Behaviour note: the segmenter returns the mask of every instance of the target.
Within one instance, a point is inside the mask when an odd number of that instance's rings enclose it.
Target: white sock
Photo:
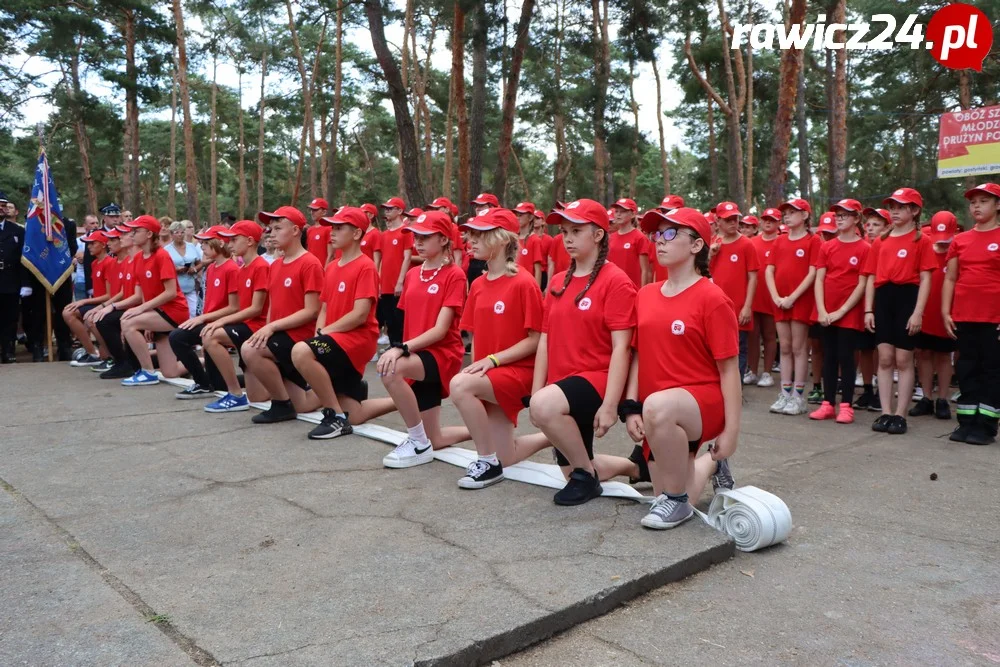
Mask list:
[[[411,439],[422,445],[429,442],[428,438],[425,432],[424,426],[421,420],[415,427],[408,428],[408,434]]]
[[[481,461],[489,463],[495,466],[499,465],[499,461],[495,453],[487,455],[481,455],[477,458]]]

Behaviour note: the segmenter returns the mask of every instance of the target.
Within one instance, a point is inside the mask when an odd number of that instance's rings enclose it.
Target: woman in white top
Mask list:
[[[171,257],[176,269],[179,286],[187,301],[191,317],[197,316],[198,306],[198,296],[195,278],[202,265],[202,254],[199,244],[185,242],[186,221],[177,221],[170,225],[171,242],[164,246]]]

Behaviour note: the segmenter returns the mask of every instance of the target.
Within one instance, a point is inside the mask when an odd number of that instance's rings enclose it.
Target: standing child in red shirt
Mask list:
[[[548,275],[550,279],[557,273],[561,273],[565,271],[570,267],[571,259],[565,248],[563,235],[561,232],[552,238],[549,254],[548,263]]]
[[[519,265],[534,277],[536,283],[541,287],[542,279],[544,257],[542,241],[534,233],[534,216],[535,206],[529,202],[521,202],[513,211],[517,216],[519,223],[519,237],[521,245],[519,256]]]
[[[91,334],[83,318],[91,311],[98,308],[116,294],[117,290],[111,291],[111,274],[117,272],[117,261],[107,253],[111,240],[103,230],[96,230],[81,239],[87,246],[88,252],[92,258],[91,271],[93,290],[91,297],[71,302],[62,310],[62,316],[73,335],[79,340],[86,354],[81,359],[72,361],[70,365],[76,367],[100,365],[108,356],[107,350],[103,347],[98,351],[91,338]]]
[[[328,214],[329,205],[325,199],[317,198],[312,200],[308,206],[312,224],[303,231],[306,249],[325,265],[331,261],[332,255],[329,247],[330,229],[320,221]]]
[[[974,228],[956,236],[949,249],[946,278],[942,291],[942,314],[948,334],[957,340],[958,359],[956,365],[960,394],[956,408],[959,424],[949,439],[974,445],[987,445],[995,442],[1000,406],[1000,343],[997,330],[1000,326],[1000,300],[994,295],[1000,280],[1000,188],[997,183],[985,183],[966,192]]]
[[[772,387],[774,383],[771,373],[777,352],[777,337],[774,314],[776,309],[765,281],[761,279],[758,272],[758,282],[752,306],[754,321],[754,326],[748,341],[748,370],[743,379],[744,384],[755,384],[759,387]],[[759,270],[764,270],[778,235],[778,228],[782,215],[777,208],[768,208],[762,213],[760,221],[760,233],[752,238],[752,243],[757,253]],[[760,370],[761,352],[762,344],[764,367]]]
[[[538,449],[518,448],[514,436],[517,416],[523,406],[522,400],[531,393],[535,357],[543,320],[542,295],[532,277],[516,263],[519,250],[518,222],[512,211],[494,209],[484,216],[471,218],[464,225],[469,231],[469,249],[477,259],[487,261],[487,272],[473,281],[461,319],[461,328],[472,334],[472,363],[453,377],[450,388],[452,401],[459,412],[476,446],[479,458],[469,465],[465,476],[457,482],[462,489],[481,489],[503,480],[503,466],[510,466],[534,454]]]
[[[959,231],[956,217],[950,211],[940,211],[932,216],[930,223],[923,231],[931,240],[940,267],[932,272],[931,286],[921,332],[918,336],[916,352],[918,377],[924,395],[907,413],[912,417],[934,414],[938,419],[951,420],[951,412],[948,398],[953,372],[951,356],[957,346],[945,328],[942,313],[942,287],[945,279],[948,251],[951,242]],[[935,373],[938,380],[938,400],[932,400]]]
[[[713,280],[731,300],[738,322],[739,365],[741,381],[747,375],[748,336],[753,327],[752,305],[757,290],[759,263],[756,250],[751,241],[739,232],[741,214],[734,202],[721,202],[716,208],[720,238],[710,246],[710,270]]]
[[[863,272],[869,276],[865,298],[865,327],[874,332],[878,350],[878,384],[880,391],[882,414],[872,424],[873,431],[903,434],[907,429],[905,414],[913,392],[915,381],[913,354],[930,290],[931,274],[938,266],[930,239],[919,229],[919,218],[923,203],[921,195],[913,188],[899,188],[882,203],[887,206],[893,226],[874,242]],[[893,370],[898,372],[897,403],[894,415],[892,407]]]
[[[433,461],[433,451],[469,439],[468,430],[456,427],[440,427],[440,402],[447,396],[451,380],[461,369],[464,353],[459,324],[466,294],[466,275],[451,260],[451,220],[438,211],[430,211],[418,217],[405,231],[414,236],[414,249],[424,261],[406,274],[398,307],[407,312],[402,339],[382,355],[377,363],[377,372],[408,429],[407,438],[382,460],[388,468],[407,468]]]
[[[765,278],[775,309],[776,327],[780,342],[781,392],[778,398],[770,407],[770,412],[789,415],[803,414],[808,410],[804,392],[808,368],[808,332],[815,301],[813,286],[816,270],[814,266],[822,241],[809,232],[810,204],[802,199],[793,199],[779,206],[789,234],[779,236],[767,260]]]
[[[697,501],[710,477],[714,486],[734,486],[726,461],[736,450],[742,408],[741,381],[738,365],[737,321],[732,301],[719,286],[711,281],[708,267],[711,232],[705,216],[695,209],[681,208],[665,214],[652,210],[643,217],[643,229],[652,232],[658,254],[668,268],[669,280],[641,288],[636,299],[637,328],[631,345],[635,348],[621,412],[632,441],[643,442],[656,497],[648,513],[640,522],[644,527],[661,530],[675,527],[693,516],[692,499]],[[715,439],[715,444],[708,453],[695,457],[702,443]],[[727,230],[724,207],[719,225]]]
[[[380,271],[380,294],[377,309],[377,316],[380,326],[385,328],[386,338],[380,338],[379,344],[399,343],[403,337],[404,317],[403,312],[398,307],[404,277],[409,267],[412,253],[412,236],[403,232],[404,221],[403,214],[406,205],[400,197],[393,197],[382,205],[386,221],[386,229],[381,235],[382,264]]]
[[[536,208],[534,212],[533,233],[538,238],[541,243],[542,271],[542,276],[541,289],[543,293],[547,286],[549,277],[553,274],[548,273],[549,261],[553,246],[553,237],[549,236],[547,232],[547,224],[545,220],[545,216],[542,211]]]
[[[878,355],[876,346],[874,333],[865,328],[856,335],[858,350],[858,367],[862,381],[863,391],[854,404],[854,409],[865,409],[875,412],[881,412],[881,404],[879,396],[874,386]],[[867,243],[871,246],[886,230],[891,221],[887,210],[867,207],[862,212],[864,222],[863,235]]]
[[[822,245],[815,266],[817,270],[815,285],[816,320],[821,329],[823,352],[823,376],[824,396],[820,407],[809,415],[814,421],[835,418],[837,423],[848,424],[854,422],[853,401],[855,381],[855,356],[857,345],[857,335],[864,327],[862,301],[867,281],[862,272],[869,250],[868,244],[857,235],[857,228],[862,209],[859,201],[845,198],[833,206],[837,236]],[[841,396],[839,409],[834,410],[839,379]]]
[[[430,210],[439,211],[447,216],[452,224],[451,247],[452,245],[452,261],[456,266],[465,267],[465,259],[466,247],[462,237],[462,233],[456,223],[456,217],[459,211],[457,206],[448,197],[438,197],[429,205],[425,209]]]
[[[608,260],[620,267],[633,282],[637,289],[652,280],[652,270],[650,264],[650,256],[654,251],[647,237],[636,227],[637,203],[630,199],[624,198],[616,201],[611,208],[614,218],[609,239]]]
[[[374,204],[368,203],[364,203],[360,208],[366,215],[369,221],[369,228],[361,242],[361,249],[364,254],[373,260],[377,273],[381,268],[382,255],[381,246],[381,234],[377,225],[378,209]]]
[[[271,396],[271,403],[268,409],[251,417],[254,423],[265,424],[294,420],[299,412],[308,412],[316,409],[318,400],[292,362],[293,345],[314,335],[316,319],[320,308],[319,298],[323,282],[323,267],[321,261],[301,247],[300,232],[305,226],[305,218],[295,207],[283,206],[273,212],[259,211],[258,220],[269,227],[283,256],[270,266],[268,283],[269,303],[268,320],[241,345],[241,353],[248,370]]]
[[[545,300],[545,313],[536,356],[530,411],[531,422],[542,431],[555,448],[557,462],[568,477],[568,484],[554,496],[554,503],[561,505],[579,505],[601,495],[602,489],[594,463],[593,436],[602,437],[613,426],[627,376],[630,352],[629,346],[635,321],[634,303],[635,285],[621,269],[607,261],[609,223],[606,209],[597,201],[582,199],[568,204],[565,209],[551,213],[546,222],[561,225],[566,249],[572,259],[569,270],[553,276]]]

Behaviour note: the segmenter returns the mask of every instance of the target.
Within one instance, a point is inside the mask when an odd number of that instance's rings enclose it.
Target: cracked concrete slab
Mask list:
[[[133,604],[169,617],[168,647],[184,647],[176,658],[189,661],[196,647],[201,664],[296,665],[329,664],[476,664],[509,654],[612,609],[641,594],[732,557],[732,541],[695,521],[667,534],[642,530],[638,523],[645,509],[628,501],[600,499],[578,508],[560,508],[551,503],[552,490],[509,481],[478,493],[457,488],[458,468],[439,463],[398,471],[381,467],[387,445],[356,437],[316,443],[305,438],[309,425],[299,422],[251,427],[249,414],[207,415],[200,401],[176,401],[169,386],[125,389],[63,365],[22,365],[4,370],[0,401],[18,408],[0,423],[0,477],[32,503],[44,521],[60,529],[123,588],[134,593]],[[43,648],[24,640],[13,649],[15,662],[42,662]],[[618,429],[599,448],[624,455],[632,448]],[[97,662],[99,637],[76,636],[77,650]],[[129,662],[166,664],[152,651]],[[50,415],[39,408],[50,394],[60,412]],[[458,422],[453,407],[445,405],[443,421]],[[398,429],[397,416],[381,422]],[[124,623],[118,632],[127,637],[132,629]],[[47,576],[59,583],[58,567]],[[373,377],[372,394],[382,393]]]

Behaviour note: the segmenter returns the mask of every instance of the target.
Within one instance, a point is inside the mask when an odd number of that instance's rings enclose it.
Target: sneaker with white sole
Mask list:
[[[924,391],[919,385],[914,388],[913,393],[911,399],[912,402],[918,402],[924,398]]]
[[[160,383],[158,376],[145,370],[141,370],[137,371],[130,377],[125,378],[121,380],[121,385],[126,387],[143,386],[148,386],[155,385]]]
[[[383,465],[388,468],[400,469],[407,468],[429,463],[434,459],[433,447],[429,441],[422,445],[408,437],[389,454],[383,458]]]
[[[203,387],[196,383],[175,394],[175,398],[183,400],[206,398],[213,396],[214,392],[210,389]]]
[[[499,463],[495,465],[485,460],[480,459],[470,463],[467,468],[467,474],[458,481],[458,487],[465,489],[482,489],[504,480],[503,468]]]
[[[790,394],[784,391],[781,391],[777,400],[770,406],[769,411],[772,413],[783,413],[784,410],[789,401],[792,398]]]
[[[720,489],[724,489],[733,490],[735,486],[735,480],[732,474],[728,463],[728,459],[723,459],[718,461],[716,471],[712,474],[711,479],[714,492],[718,493]]]
[[[803,414],[808,411],[808,404],[805,398],[794,393],[789,399],[782,410],[782,414],[791,416]]]
[[[104,362],[100,357],[96,355],[85,354],[78,359],[69,362],[70,367],[95,367],[100,365]]]
[[[114,365],[114,360],[110,358],[102,360],[100,364],[90,367],[91,372],[102,373],[111,369]]]
[[[332,408],[322,408],[323,420],[313,429],[308,434],[308,439],[332,439],[353,433],[353,429],[345,412],[344,416],[339,416]]]
[[[249,400],[246,394],[236,396],[228,392],[226,395],[211,403],[204,406],[204,411],[211,413],[220,413],[246,411],[250,409]]]
[[[743,377],[742,381],[744,385],[755,385],[758,380],[758,376],[750,370],[747,370]]]
[[[771,374],[767,372],[763,372],[760,376],[756,384],[759,387],[772,387],[774,384],[774,380]]]
[[[643,527],[659,530],[665,530],[678,526],[691,518],[694,514],[694,509],[689,502],[682,502],[671,499],[665,494],[660,494],[654,501],[649,512],[640,522]]]

